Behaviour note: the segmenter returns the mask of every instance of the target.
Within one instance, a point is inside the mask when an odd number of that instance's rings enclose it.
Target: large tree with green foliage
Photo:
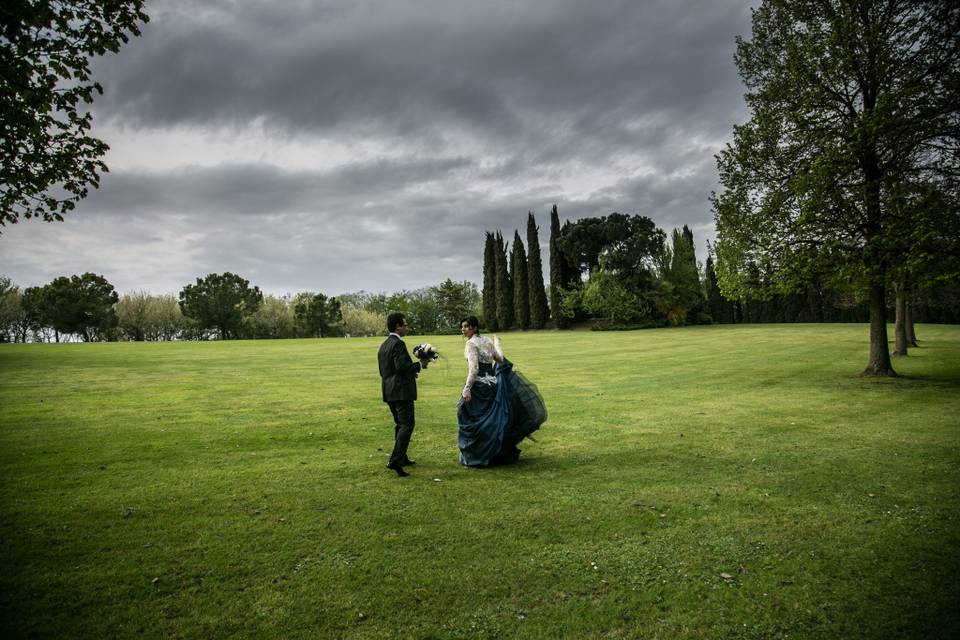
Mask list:
[[[516,326],[522,330],[529,329],[530,323],[529,288],[527,255],[520,237],[519,233],[516,229],[511,254],[513,290],[514,318]]]
[[[143,9],[146,0],[5,0],[0,13],[0,184],[0,226],[36,216],[48,221],[59,220],[87,195],[89,188],[99,186],[100,173],[108,170],[102,159],[108,148],[107,144],[89,134],[93,117],[86,107],[103,88],[90,77],[90,60],[109,51],[116,52],[129,36],[140,34],[140,24],[149,20]]]
[[[244,318],[256,312],[263,300],[263,295],[257,286],[251,287],[248,280],[229,272],[221,274],[212,273],[203,278],[198,278],[195,284],[184,286],[179,295],[179,304],[184,315],[194,320],[200,330],[215,330],[220,339],[236,339],[240,334]]]
[[[526,236],[527,240],[527,279],[530,329],[542,329],[549,319],[549,312],[543,276],[543,272],[538,229],[533,212],[529,212],[528,216]]]
[[[896,206],[900,193],[929,187],[955,199],[960,155],[958,115],[960,104],[960,5],[942,0],[764,0],[753,14],[751,40],[738,39],[735,60],[746,86],[751,120],[734,128],[734,140],[717,157],[723,192],[713,198],[718,237],[716,248],[718,279],[727,297],[748,296],[755,285],[787,293],[821,280],[833,285],[855,287],[868,293],[870,304],[870,354],[864,375],[893,375],[887,339],[885,293],[891,271],[915,248],[903,245],[909,228],[923,236],[938,216],[915,216],[909,207]],[[760,278],[751,278],[750,266],[756,267]],[[951,205],[942,214],[956,213]]]
[[[575,264],[579,274],[588,274],[600,268],[614,275],[629,288],[637,288],[652,280],[655,260],[663,245],[664,234],[649,217],[637,215],[628,215],[614,212],[606,216],[582,218],[568,225],[561,235],[560,244],[561,252],[567,255]]]
[[[573,265],[568,272],[575,275],[562,289],[584,288],[581,279],[583,274],[589,274],[590,278],[600,272],[609,275],[623,288],[630,292],[637,304],[637,316],[649,315],[657,303],[656,296],[658,289],[655,279],[655,270],[658,257],[663,250],[664,234],[648,217],[637,215],[626,215],[615,212],[605,216],[580,219],[564,226],[558,242],[560,251]],[[561,307],[565,307],[565,313],[578,312],[569,305],[577,300],[576,296],[561,296]],[[604,283],[611,281],[605,278]]]

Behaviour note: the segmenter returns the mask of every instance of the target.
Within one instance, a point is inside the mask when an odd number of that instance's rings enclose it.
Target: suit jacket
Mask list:
[[[407,350],[404,342],[395,335],[390,335],[382,344],[379,349],[378,356],[379,369],[382,383],[382,397],[384,402],[417,400],[416,377],[421,368],[420,362],[414,362]]]

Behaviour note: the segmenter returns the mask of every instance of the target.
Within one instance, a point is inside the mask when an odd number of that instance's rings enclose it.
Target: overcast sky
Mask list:
[[[747,113],[733,59],[736,35],[749,36],[749,0],[533,0],[526,2],[491,0],[153,0],[143,35],[93,65],[105,92],[94,104],[95,134],[111,146],[102,183],[62,224],[28,220],[0,229],[0,272],[22,286],[42,285],[57,276],[90,271],[104,275],[121,292],[174,293],[207,273],[232,271],[269,293],[395,291],[437,284],[447,278],[482,283],[483,231],[499,229],[511,241],[516,228],[524,239],[528,210],[536,214],[546,268],[551,206],[557,204],[561,220],[618,213],[647,215],[666,231],[686,223],[693,229],[701,262],[714,231],[708,196],[718,186],[714,157]]]

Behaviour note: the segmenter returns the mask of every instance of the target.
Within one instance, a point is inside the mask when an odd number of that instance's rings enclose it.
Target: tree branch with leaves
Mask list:
[[[0,226],[17,222],[20,217],[58,221],[94,188],[99,186],[101,173],[109,171],[102,159],[109,147],[105,142],[91,135],[92,117],[89,107],[95,96],[103,93],[103,87],[91,77],[90,62],[93,57],[116,51],[133,36],[140,36],[140,25],[150,20],[143,9],[146,0],[98,0],[60,1],[6,0],[0,9]]]

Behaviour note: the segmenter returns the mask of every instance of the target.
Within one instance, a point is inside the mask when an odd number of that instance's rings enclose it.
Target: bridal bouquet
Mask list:
[[[422,343],[417,345],[413,349],[413,353],[416,358],[420,360],[425,360],[431,362],[436,360],[440,357],[438,352],[436,352],[431,344],[427,343]]]

